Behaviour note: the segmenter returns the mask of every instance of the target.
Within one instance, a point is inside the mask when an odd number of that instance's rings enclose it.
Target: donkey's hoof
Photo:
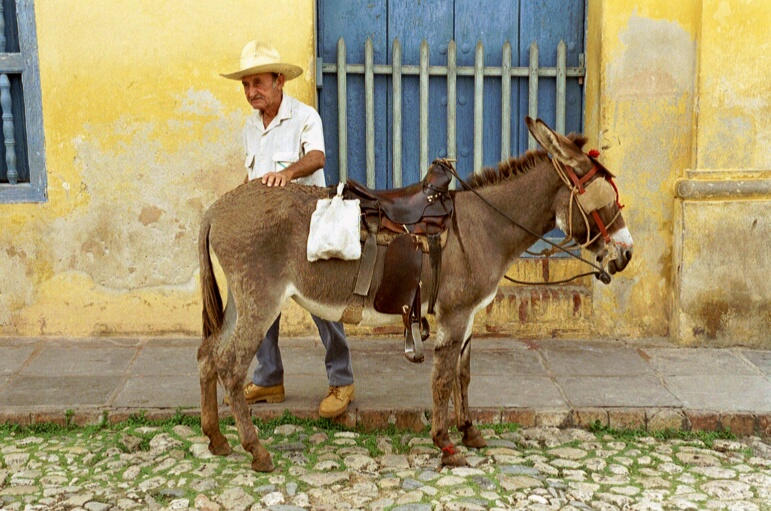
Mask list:
[[[265,456],[254,457],[251,466],[252,470],[259,472],[271,472],[275,469],[269,454]]]
[[[216,443],[212,441],[210,441],[208,448],[211,453],[215,455],[222,456],[226,456],[230,454],[232,450],[226,439],[223,438],[220,442]]]
[[[462,439],[462,444],[467,447],[472,448],[482,448],[487,446],[486,442],[484,438],[481,434],[475,427],[471,426],[464,433]]]
[[[441,464],[443,466],[466,466],[467,462],[465,458],[462,454],[458,452],[452,444],[450,444],[441,448],[442,453]]]
[[[443,453],[441,460],[441,465],[454,467],[461,466],[467,466],[467,462],[465,457],[461,454],[456,452],[457,453],[451,454]]]

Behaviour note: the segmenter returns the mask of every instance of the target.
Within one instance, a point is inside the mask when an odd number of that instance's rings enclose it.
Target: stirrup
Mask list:
[[[409,329],[405,329],[405,342],[404,355],[407,360],[414,363],[421,363],[424,361],[423,344],[423,333],[421,330],[421,322],[413,322],[409,324]]]

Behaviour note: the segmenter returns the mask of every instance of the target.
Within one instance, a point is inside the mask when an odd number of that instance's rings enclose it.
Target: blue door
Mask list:
[[[567,44],[567,66],[579,66],[584,49],[585,0],[401,0],[324,0],[318,2],[318,53],[323,62],[336,61],[338,39],[344,38],[347,50],[346,64],[363,64],[365,39],[373,40],[375,65],[391,63],[391,42],[397,37],[402,45],[402,65],[418,65],[421,40],[427,40],[430,51],[430,66],[447,65],[447,45],[453,39],[457,43],[457,66],[473,66],[476,42],[481,41],[485,47],[485,66],[500,66],[502,46],[508,40],[512,47],[512,66],[528,66],[530,43],[536,42],[540,50],[539,66],[555,66],[557,45],[561,39]],[[375,185],[379,188],[392,187],[391,134],[392,107],[390,76],[375,74],[374,114],[375,118]],[[361,182],[366,182],[365,157],[365,103],[363,74],[349,74],[347,80],[348,158],[348,176]],[[418,181],[420,177],[419,158],[419,96],[417,76],[402,76],[402,171],[404,185]],[[326,177],[328,185],[339,181],[337,82],[335,73],[324,73],[319,85],[319,109],[323,121],[327,153]],[[473,172],[473,76],[457,76],[457,169],[463,176]],[[486,77],[484,81],[483,166],[493,166],[501,159],[501,87],[499,78]],[[447,155],[446,77],[431,76],[429,83],[429,160]],[[528,78],[513,78],[511,89],[511,154],[520,154],[527,149],[527,132],[523,120],[528,108]],[[565,131],[581,131],[583,122],[583,88],[577,78],[567,78]],[[555,125],[555,80],[542,77],[539,81],[538,116]]]

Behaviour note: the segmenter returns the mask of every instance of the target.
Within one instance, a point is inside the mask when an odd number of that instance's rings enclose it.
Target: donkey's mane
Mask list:
[[[512,157],[498,163],[497,167],[487,167],[469,177],[467,183],[472,188],[480,188],[484,186],[496,184],[515,176],[524,174],[536,166],[543,161],[548,160],[548,155],[546,151],[542,149],[529,150],[520,156]],[[580,150],[588,139],[581,134],[571,133],[566,137],[573,142]]]

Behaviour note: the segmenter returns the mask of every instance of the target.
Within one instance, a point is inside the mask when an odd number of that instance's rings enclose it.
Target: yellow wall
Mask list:
[[[771,4],[761,0],[731,0],[649,1],[630,4],[606,0],[589,0],[589,20],[586,131],[604,150],[604,163],[618,173],[626,219],[635,238],[634,263],[608,287],[594,286],[593,320],[599,334],[616,336],[669,336],[672,341],[683,344],[771,346],[771,285],[767,277],[771,270],[771,224],[767,213],[771,188],[770,107],[771,89],[768,79],[771,57],[767,28],[771,23]]]
[[[760,0],[744,1],[704,0],[699,53],[700,66],[698,79],[699,97],[697,156],[694,167],[698,169],[771,169],[771,83],[771,39],[767,30],[771,24],[771,2]]]
[[[314,0],[200,2],[196,0],[161,2],[153,0],[61,0],[35,2],[48,178],[48,203],[0,205],[0,244],[6,254],[0,267],[0,335],[69,335],[181,332],[196,334],[200,331],[196,244],[199,219],[206,206],[243,179],[240,130],[250,110],[238,82],[221,78],[218,73],[236,70],[242,44],[251,39],[266,40],[278,48],[286,60],[300,64],[307,72],[287,85],[288,92],[309,103],[314,101]]]
[[[94,1],[36,2],[49,198],[47,204],[0,204],[0,245],[7,255],[0,269],[0,335],[199,334],[200,322],[196,243],[199,218],[208,205],[243,178],[240,131],[249,110],[238,83],[217,76],[236,67],[241,46],[249,39],[265,39],[278,48],[286,60],[300,64],[307,72],[287,85],[288,92],[309,103],[314,103],[314,0],[224,0],[219,2],[130,0]],[[536,336],[667,336],[679,343],[771,345],[766,332],[771,331],[769,194],[771,178],[769,87],[771,4],[764,0],[647,0],[643,2],[588,0],[586,130],[591,145],[602,149],[602,161],[617,174],[626,220],[635,239],[635,255],[630,267],[607,287],[587,279],[571,290],[533,291],[510,287],[476,319],[475,331]],[[296,305],[290,305],[283,327],[292,333],[311,332],[312,324]],[[511,269],[519,278],[536,278],[546,269],[531,261]],[[553,262],[552,275],[567,276],[577,269],[563,262]]]
[[[618,175],[617,181],[625,207],[623,214],[635,241],[634,256],[630,266],[608,286],[594,285],[594,321],[598,334],[628,336],[664,336],[668,334],[672,281],[672,247],[673,185],[680,173],[690,165],[692,156],[693,116],[699,1],[672,2],[667,0],[630,3],[607,0],[589,0],[588,74],[587,81],[586,132],[602,151],[601,159],[606,166]]]
[[[700,15],[700,44],[698,50],[698,112],[694,119],[694,158],[677,185],[674,238],[675,284],[671,336],[679,342],[686,344],[731,345],[740,344],[771,348],[771,221],[768,213],[771,203],[771,88],[769,81],[771,46],[766,27],[771,26],[771,3],[759,0],[749,1],[704,0]]]

